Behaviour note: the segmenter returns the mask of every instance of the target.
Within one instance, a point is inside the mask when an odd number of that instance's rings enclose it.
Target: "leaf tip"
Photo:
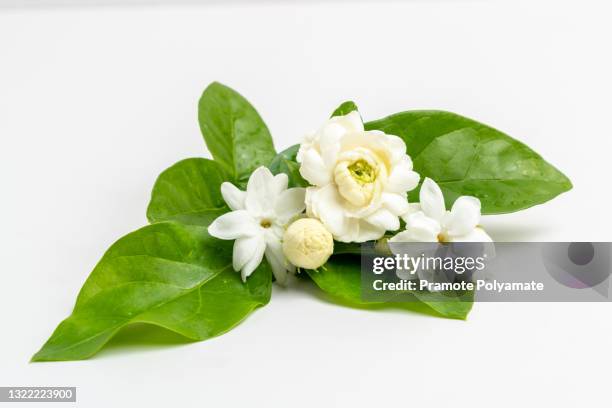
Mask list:
[[[332,117],[339,116],[343,116],[353,111],[358,111],[358,107],[357,106],[352,100],[348,100],[348,101],[343,102],[339,107],[335,109],[331,116]]]
[[[29,363],[33,363],[47,361],[44,356],[44,345],[41,349],[34,354],[32,356],[29,361]]]
[[[210,88],[214,88],[218,87],[227,88],[227,86],[222,83],[218,81],[212,81],[205,89],[205,90]]]

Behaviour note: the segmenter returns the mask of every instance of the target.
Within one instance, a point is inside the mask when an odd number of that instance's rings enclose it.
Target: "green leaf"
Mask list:
[[[367,130],[377,129],[403,138],[406,143],[408,152],[414,163],[414,169],[423,177],[430,177],[439,184],[444,194],[448,208],[461,195],[477,196],[481,201],[483,214],[491,214],[513,212],[543,203],[572,188],[572,184],[567,177],[524,144],[495,129],[470,119],[449,112],[437,111],[408,111],[364,124]],[[409,198],[413,201],[418,201],[418,188],[410,193]]]
[[[426,304],[438,313],[449,318],[462,319],[466,319],[473,306],[473,292],[469,292],[468,294],[461,296],[449,296],[449,292],[439,293],[420,291],[416,291],[412,293],[418,300]]]
[[[216,82],[208,86],[203,93],[199,102],[199,124],[208,148],[214,159],[225,167],[229,173],[232,180],[240,185],[245,185],[250,175],[257,167],[268,164],[276,154],[271,136],[268,129],[260,116],[249,102],[234,90]]]
[[[358,256],[335,256],[331,257],[325,265],[317,270],[307,270],[307,273],[320,288],[327,293],[344,301],[360,305],[366,303],[361,300],[361,282],[360,259]]]
[[[364,302],[361,295],[362,291],[361,282],[361,266],[360,257],[353,255],[334,255],[325,265],[325,267],[318,270],[307,270],[308,274],[319,288],[333,297],[354,306],[382,306],[374,302]],[[473,302],[472,297],[453,297],[424,292],[414,292],[415,302],[389,302],[381,305],[387,307],[395,307],[412,310],[419,310],[419,303],[425,304],[440,315],[448,318],[465,319],[472,308]]]
[[[343,116],[353,111],[358,110],[358,108],[354,102],[352,101],[346,101],[340,105],[332,114],[331,117],[338,116]]]
[[[296,162],[296,156],[300,146],[296,144],[279,153],[272,161],[268,167],[274,175],[281,173],[287,174],[289,181],[289,187],[305,187],[309,185],[307,181],[303,179],[299,171],[300,164]]]
[[[95,268],[81,290],[72,314],[60,324],[46,343],[33,357],[32,361],[72,360],[85,359],[96,353],[123,327],[131,323],[149,323],[163,327],[195,340],[203,340],[220,334],[232,328],[255,308],[269,301],[271,290],[271,270],[264,262],[251,276],[246,284],[242,283],[238,274],[233,271],[231,265],[231,242],[217,240],[209,236],[205,228],[168,222],[150,225],[127,235],[112,245]]]
[[[147,211],[147,218],[151,223],[163,221],[175,220],[186,224],[208,226],[214,219],[228,210],[221,195],[220,188],[221,184],[228,179],[227,173],[221,165],[211,160],[200,158],[191,158],[180,161],[161,173],[156,182],[152,191],[151,198]]]

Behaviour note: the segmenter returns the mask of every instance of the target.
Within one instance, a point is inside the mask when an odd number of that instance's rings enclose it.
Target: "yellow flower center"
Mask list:
[[[347,167],[351,175],[355,180],[361,184],[366,184],[371,183],[375,181],[377,176],[377,170],[370,165],[366,160],[359,159]]]

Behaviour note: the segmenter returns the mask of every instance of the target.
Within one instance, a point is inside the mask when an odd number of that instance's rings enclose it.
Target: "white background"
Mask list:
[[[611,304],[477,304],[466,322],[395,311],[366,311],[337,306],[307,286],[275,288],[272,301],[226,335],[201,343],[186,343],[167,333],[139,327],[123,334],[90,361],[28,364],[29,359],[70,311],[79,288],[103,252],[118,237],[145,224],[145,210],[156,175],[181,158],[207,155],[197,124],[197,102],[203,88],[213,80],[223,81],[248,97],[268,123],[279,150],[297,142],[303,133],[319,126],[342,100],[354,99],[367,120],[406,109],[431,108],[451,110],[490,124],[527,143],[572,178],[575,189],[548,203],[516,214],[484,218],[483,223],[495,240],[611,241],[610,176],[612,146],[610,128],[612,8],[608,2],[580,1],[447,1],[290,3],[208,2],[201,6],[181,4],[110,6],[16,7],[17,1],[0,4],[0,326],[0,385],[78,386],[79,407],[160,406],[236,407],[397,406],[609,406],[609,374],[612,333]]]

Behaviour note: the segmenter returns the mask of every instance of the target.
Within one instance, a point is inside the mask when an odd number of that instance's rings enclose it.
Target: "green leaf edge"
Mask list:
[[[348,101],[343,102],[339,107],[335,109],[331,116],[331,117],[347,115],[353,111],[358,111],[358,107],[357,106],[352,100],[348,100]]]
[[[418,293],[411,294],[417,299],[413,302],[366,302],[361,299],[361,285],[359,288],[359,300],[353,296],[330,292],[323,288],[317,280],[317,274],[325,273],[326,265],[320,268],[324,271],[312,270],[305,270],[305,271],[314,284],[332,300],[337,304],[358,309],[373,310],[389,309],[390,310],[408,310],[414,312],[428,314],[438,317],[460,320],[466,320],[473,307],[473,301],[471,298],[469,301],[461,300],[454,301],[426,300],[427,294],[422,295]],[[458,302],[467,306],[461,311],[448,311],[445,305]],[[348,249],[340,253],[334,253],[334,258],[338,255],[347,256],[355,256],[354,248]],[[351,286],[350,281],[346,281],[349,287]],[[342,262],[343,265],[348,265],[348,262]],[[342,274],[337,275],[342,277]]]
[[[256,116],[260,121],[267,134],[267,141],[272,155],[277,154],[275,149],[274,142],[268,127],[256,108],[250,102],[247,98],[232,88],[217,81],[214,81],[207,86],[200,97],[198,103],[198,121],[200,130],[205,143],[210,153],[215,161],[225,168],[234,183],[240,187],[245,187],[248,179],[249,175],[244,175],[238,174],[236,170],[235,159],[236,154],[235,147],[232,147],[232,159],[234,162],[233,167],[220,158],[216,157],[215,149],[210,148],[206,129],[204,124],[207,120],[202,114],[202,105],[207,93],[216,91],[230,94],[238,100],[240,100],[253,110]]]
[[[90,337],[88,340],[99,336],[108,335],[108,338],[90,353],[78,359],[72,358],[45,358],[45,348],[64,322],[68,320],[74,313],[74,311],[59,323],[42,347],[31,357],[30,362],[76,361],[88,359],[100,352],[109,341],[123,328],[134,323],[144,323],[159,327],[194,341],[202,341],[223,335],[238,326],[250,316],[255,309],[262,307],[268,304],[271,298],[271,289],[263,303],[255,304],[246,312],[242,318],[223,330],[211,336],[191,336],[173,329],[157,322],[149,321],[145,319],[139,319],[138,317],[149,312],[148,310],[128,320],[117,327],[109,331],[105,331],[95,336]],[[227,265],[219,269],[212,275],[196,286],[188,290],[184,291],[181,295],[161,304],[154,306],[157,308],[176,300],[181,297],[187,295],[200,288],[208,282],[216,278],[222,273],[232,268],[231,262]],[[150,226],[150,224],[129,233],[116,240],[109,248],[98,262],[92,271],[103,261],[106,252],[110,251],[116,243],[130,235],[139,233],[142,230]],[[80,298],[81,288],[75,302],[75,308]],[[264,267],[269,269],[267,262],[264,258],[262,264],[266,263]],[[167,224],[182,224],[170,221],[166,221]],[[262,267],[261,264],[258,269]]]
[[[570,179],[556,167],[546,160],[537,152],[521,141],[493,127],[471,118],[450,111],[442,110],[409,110],[398,112],[373,121],[364,122],[364,128],[367,130],[381,129],[376,124],[391,120],[395,117],[407,114],[421,113],[424,114],[446,114],[451,115],[473,122],[477,125],[490,129],[501,134],[519,144],[535,154],[540,159],[557,172],[564,179],[564,183],[558,183],[562,189],[556,194],[544,199],[527,204],[523,206],[518,206],[510,210],[500,211],[487,211],[484,205],[482,215],[489,215],[507,214],[527,209],[537,205],[543,204],[572,189],[573,185]],[[424,174],[420,174],[421,178],[417,187],[408,193],[409,202],[419,202],[419,192],[424,178]],[[414,162],[419,154],[411,158]],[[434,179],[437,182],[443,185],[445,183]],[[400,137],[408,144],[404,137],[397,135]],[[447,208],[452,203],[446,202]]]
[[[159,190],[161,189],[161,184],[165,182],[164,176],[171,173],[186,163],[198,161],[209,165],[216,166],[225,181],[229,180],[229,175],[223,165],[214,160],[198,157],[193,157],[182,159],[163,170],[158,176],[151,191],[149,201],[147,206],[146,215],[147,219],[151,224],[160,222],[173,221],[190,225],[202,225],[198,224],[187,223],[179,217],[190,214],[209,213],[212,215],[219,216],[230,210],[223,201],[219,190],[220,201],[218,206],[212,207],[207,207],[200,209],[191,211],[188,213],[179,213],[168,216],[158,216],[155,212],[155,200]]]

